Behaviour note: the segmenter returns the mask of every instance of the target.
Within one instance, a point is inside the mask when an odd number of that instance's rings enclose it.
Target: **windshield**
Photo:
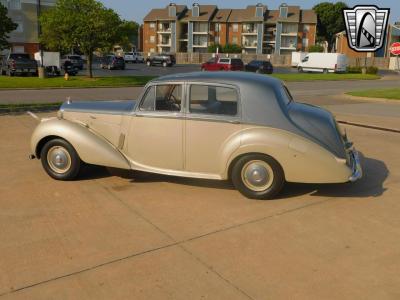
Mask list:
[[[10,54],[10,58],[13,59],[20,59],[29,60],[30,58],[29,54]]]

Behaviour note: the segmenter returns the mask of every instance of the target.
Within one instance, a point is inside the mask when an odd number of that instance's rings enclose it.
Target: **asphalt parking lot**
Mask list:
[[[138,75],[155,76],[159,76],[178,73],[185,73],[189,72],[200,71],[200,64],[178,64],[171,67],[153,66],[149,67],[143,63],[126,63],[126,70],[113,70],[101,69],[99,63],[93,63],[94,76],[134,76]],[[297,69],[293,68],[281,67],[275,67],[274,70],[275,73],[297,73]],[[79,72],[83,75],[86,74],[86,69]]]
[[[288,184],[279,199],[272,201],[255,201],[244,198],[226,182],[187,179],[93,167],[86,168],[79,181],[61,182],[50,179],[41,168],[40,162],[28,160],[30,136],[36,121],[27,116],[0,116],[0,130],[3,141],[0,145],[0,201],[1,205],[0,218],[0,298],[9,299],[317,299],[400,299],[400,160],[399,156],[400,134],[350,126],[345,128],[361,154],[365,177],[354,184],[334,185]]]

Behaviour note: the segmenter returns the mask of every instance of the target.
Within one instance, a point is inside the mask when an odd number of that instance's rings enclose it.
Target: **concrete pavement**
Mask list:
[[[0,129],[2,138],[0,164],[0,237],[0,299],[248,299],[398,299],[400,295],[400,227],[400,160],[398,154],[400,134],[347,126],[348,134],[362,154],[365,177],[354,184],[334,185],[316,185],[288,184],[279,200],[271,201],[254,201],[242,197],[229,183],[179,178],[90,167],[85,169],[82,177],[77,181],[61,182],[50,179],[42,169],[39,161],[28,161],[29,138],[35,124],[34,120],[26,116],[2,116],[0,120]]]

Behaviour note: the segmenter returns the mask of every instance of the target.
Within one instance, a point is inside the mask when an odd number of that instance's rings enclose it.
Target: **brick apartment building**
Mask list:
[[[215,5],[201,5],[195,2],[190,9],[184,5],[171,4],[164,8],[151,10],[144,18],[143,33],[143,49],[144,53],[161,52],[207,52],[208,45],[217,44],[223,45],[228,44],[236,44],[242,47],[244,53],[271,54],[289,54],[294,51],[307,51],[310,46],[315,44],[317,18],[315,13],[311,10],[304,10],[297,6],[281,5],[278,10],[270,10],[263,4],[250,5],[243,9],[220,9]]]
[[[23,52],[33,54],[39,50],[38,25],[37,12],[39,0],[0,0],[0,3],[8,9],[8,15],[14,22],[18,24],[18,28],[10,33],[10,37],[9,41],[11,44],[13,52]],[[40,3],[42,10],[55,5],[56,0],[41,0]]]

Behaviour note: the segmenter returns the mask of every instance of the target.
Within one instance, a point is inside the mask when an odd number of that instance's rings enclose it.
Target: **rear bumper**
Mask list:
[[[349,178],[350,183],[351,182],[354,182],[362,178],[363,174],[358,152],[354,149],[353,149],[349,152],[351,165],[352,170],[352,174]]]

